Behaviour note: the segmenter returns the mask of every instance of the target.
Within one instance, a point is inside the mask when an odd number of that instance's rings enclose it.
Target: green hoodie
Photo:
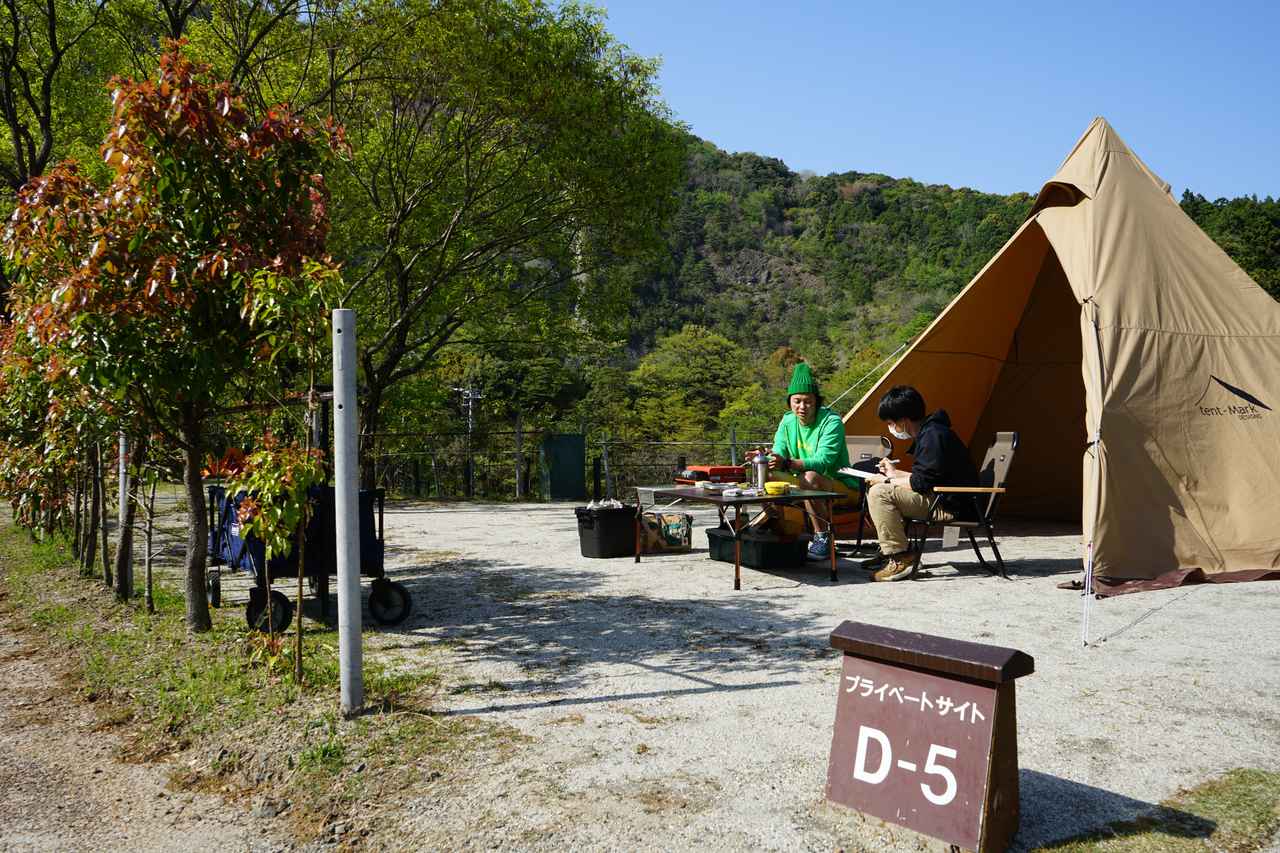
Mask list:
[[[837,469],[850,466],[844,426],[841,417],[832,409],[824,406],[819,409],[812,424],[808,426],[801,425],[794,412],[788,412],[782,419],[777,430],[772,451],[777,455],[791,459],[799,458],[806,470],[813,470],[820,474],[840,481],[852,488],[858,488],[858,477],[837,474]]]

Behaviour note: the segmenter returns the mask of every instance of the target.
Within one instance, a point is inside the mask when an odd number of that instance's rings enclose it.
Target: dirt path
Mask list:
[[[119,736],[103,729],[94,708],[66,692],[47,656],[51,652],[36,647],[30,640],[0,625],[0,765],[0,851],[56,850],[61,851],[274,851],[291,849],[271,838],[272,820],[254,816],[250,805],[229,805],[216,795],[171,794],[166,787],[169,765],[129,765],[118,760]]]

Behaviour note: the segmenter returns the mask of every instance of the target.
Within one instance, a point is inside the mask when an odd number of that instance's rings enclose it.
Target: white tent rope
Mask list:
[[[905,342],[896,350],[884,359],[853,384],[834,399],[826,404],[832,407],[843,398],[873,375],[905,349],[912,342],[909,340]]]

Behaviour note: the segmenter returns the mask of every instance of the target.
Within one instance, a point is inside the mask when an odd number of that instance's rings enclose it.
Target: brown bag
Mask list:
[[[647,511],[641,515],[641,553],[659,553],[686,552],[691,550],[692,536],[692,517],[690,513]]]

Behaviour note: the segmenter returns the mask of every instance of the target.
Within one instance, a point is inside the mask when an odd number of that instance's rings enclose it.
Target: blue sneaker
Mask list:
[[[815,533],[809,547],[807,553],[807,559],[811,561],[828,561],[830,558],[830,537],[829,533]]]

